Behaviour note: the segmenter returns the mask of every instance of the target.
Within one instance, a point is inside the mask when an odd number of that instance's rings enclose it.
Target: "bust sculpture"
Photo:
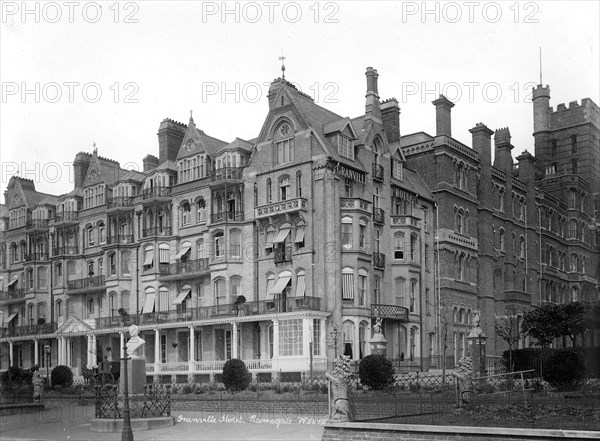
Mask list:
[[[138,336],[139,330],[138,326],[132,324],[129,328],[129,332],[131,336],[126,345],[127,349],[127,357],[138,358],[137,349],[145,344],[145,340]]]

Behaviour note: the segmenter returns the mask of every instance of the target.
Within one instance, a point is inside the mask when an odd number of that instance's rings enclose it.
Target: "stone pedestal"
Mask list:
[[[374,334],[369,343],[371,347],[371,355],[381,355],[385,357],[387,353],[386,346],[388,342],[385,338],[382,333],[379,332]]]
[[[127,360],[128,366],[127,365],[128,375],[128,386],[129,394],[143,394],[146,381],[145,359],[140,358],[132,358]],[[124,366],[124,362],[122,359],[121,364],[120,390],[122,394],[124,390],[124,375],[125,371]]]
[[[472,360],[474,376],[486,376],[486,343],[487,337],[481,332],[477,332],[477,329],[481,330],[481,328],[476,328],[467,336],[468,348]]]

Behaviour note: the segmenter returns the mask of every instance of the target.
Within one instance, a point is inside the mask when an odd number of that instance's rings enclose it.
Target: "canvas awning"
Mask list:
[[[284,242],[288,234],[290,233],[291,229],[292,228],[283,228],[279,230],[274,240],[273,239],[273,243],[280,243]]]
[[[143,265],[145,266],[152,265],[154,256],[153,252],[148,252],[145,257],[145,259]]]
[[[9,315],[8,320],[7,318],[6,324],[7,324],[15,318],[18,314],[19,313],[11,313],[13,314]]]
[[[271,292],[271,294],[280,294],[286,287],[290,281],[291,280],[291,276],[283,276],[285,277],[280,277],[277,282],[273,288]]]
[[[14,279],[7,284],[9,285],[7,285],[9,288],[14,286],[18,281],[18,278],[16,278]]]
[[[179,260],[190,251],[191,247],[192,246],[184,246],[175,257],[175,260]]]
[[[142,311],[142,313],[150,313],[154,311],[155,303],[155,294],[147,294],[146,297],[144,305]]]
[[[305,293],[305,278],[303,275],[299,275],[297,278],[296,296],[299,297],[303,297]]]
[[[303,225],[296,227],[296,233],[294,242],[296,243],[300,243],[304,241],[305,233],[305,226]]]
[[[174,299],[173,305],[180,305],[184,299],[185,299],[189,296],[191,292],[191,288],[187,288],[180,293],[175,300]]]

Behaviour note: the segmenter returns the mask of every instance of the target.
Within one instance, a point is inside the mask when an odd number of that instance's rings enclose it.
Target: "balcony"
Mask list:
[[[6,333],[6,337],[16,337],[32,335],[52,334],[58,329],[58,324],[54,322],[49,323],[41,324],[36,324],[20,326],[9,326]]]
[[[30,253],[25,255],[24,257],[24,261],[26,262],[43,261],[47,261],[49,257],[49,253],[45,252],[41,252],[43,253]]]
[[[134,242],[133,235],[113,235],[115,236],[110,236],[106,238],[106,244],[108,245],[123,244],[130,244]]]
[[[244,211],[227,211],[211,214],[211,224],[214,224],[222,222],[239,222],[244,220]]]
[[[241,181],[243,177],[243,168],[239,167],[225,167],[215,170],[211,175],[211,182],[215,182],[236,181]]]
[[[31,219],[26,221],[26,228],[29,229],[48,229],[49,227],[49,220],[47,219]]]
[[[65,246],[53,248],[53,250],[52,254],[54,257],[59,256],[65,255],[67,256],[71,256],[79,254],[79,251],[77,246],[73,245],[68,245],[70,246]]]
[[[371,317],[378,317],[390,319],[395,319],[404,321],[408,321],[408,309],[402,306],[379,304],[371,304]]]
[[[78,222],[78,212],[76,211],[63,211],[61,212],[57,212],[54,219],[55,224],[62,223],[73,223]]]
[[[165,265],[159,265],[159,277],[162,280],[176,280],[189,278],[196,275],[203,274],[209,271],[209,258],[200,258],[202,259],[192,260]]]
[[[373,252],[373,266],[376,268],[385,268],[385,255],[382,253],[377,252]]]
[[[382,165],[378,164],[373,164],[372,171],[373,178],[374,180],[383,181],[384,179],[384,169]]]
[[[263,218],[280,214],[288,214],[297,212],[302,211],[306,212],[307,199],[303,198],[296,198],[288,200],[274,203],[261,206],[255,208],[255,218]]]
[[[508,290],[510,291],[505,291],[505,300],[508,301],[512,301],[523,302],[529,304],[531,303],[531,294],[526,292],[514,290]]]
[[[89,291],[103,290],[105,287],[104,276],[93,276],[79,279],[71,280],[67,282],[67,289],[70,291],[84,290]]]
[[[110,199],[109,199],[107,203],[107,210],[109,210],[121,208],[132,208],[133,206],[133,198],[131,197],[114,197]]]
[[[7,291],[0,291],[0,302],[9,303],[17,302],[25,300],[25,290],[21,288],[14,289],[10,289]]]
[[[142,197],[144,201],[153,199],[164,198],[169,198],[171,194],[171,188],[169,187],[157,186],[159,187],[154,187],[143,190]]]
[[[248,302],[240,304],[228,304],[190,308],[182,310],[159,311],[155,312],[129,315],[129,322],[138,325],[154,325],[162,323],[183,322],[217,318],[230,319],[234,317],[242,317],[301,311],[321,311],[321,298],[303,296],[305,297],[290,297],[282,299],[265,300]],[[96,318],[96,329],[122,326],[122,320],[119,315],[108,317]]]
[[[373,221],[376,223],[380,224],[384,224],[385,214],[384,210],[380,208],[374,208],[373,211]]]
[[[413,216],[409,215],[392,215],[391,218],[391,222],[392,226],[401,225],[406,225],[415,227],[419,228],[419,219]]]
[[[359,198],[340,198],[340,206],[342,210],[358,210],[369,211],[369,206],[370,202],[366,200]]]
[[[171,234],[171,227],[150,227],[152,228],[147,228],[143,230],[143,236],[144,238],[148,237],[157,236],[170,236]]]
[[[274,264],[280,264],[287,263],[292,261],[292,246],[276,246],[274,250]]]

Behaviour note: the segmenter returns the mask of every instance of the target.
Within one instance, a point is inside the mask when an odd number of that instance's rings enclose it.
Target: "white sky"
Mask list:
[[[27,2],[31,13],[23,15],[22,2],[3,2],[0,29],[0,77],[2,95],[0,105],[0,184],[3,191],[17,166],[22,176],[35,180],[37,190],[57,194],[71,191],[70,164],[79,151],[91,152],[95,141],[100,155],[141,169],[141,160],[147,153],[158,155],[157,128],[165,116],[187,124],[191,108],[197,125],[209,135],[231,142],[236,136],[247,140],[257,136],[268,110],[266,98],[268,83],[281,74],[279,57],[284,50],[287,78],[328,108],[344,116],[356,117],[364,112],[365,67],[378,68],[380,98],[397,97],[401,108],[401,134],[423,131],[435,134],[435,110],[431,102],[442,91],[457,103],[453,110],[453,136],[470,146],[469,128],[482,121],[492,129],[509,126],[513,137],[514,157],[527,148],[533,154],[531,88],[539,82],[539,46],[543,52],[543,82],[551,86],[551,106],[587,97],[599,104],[599,2],[548,1],[528,2],[427,2],[425,17],[423,2],[382,1],[295,2],[230,2],[225,6],[233,12],[223,16],[223,2],[175,1],[102,2],[101,17],[95,2]],[[34,93],[22,95],[25,88],[34,91],[38,83],[39,103]],[[69,103],[69,82],[77,83]],[[96,90],[103,92],[101,98],[93,104]]]

